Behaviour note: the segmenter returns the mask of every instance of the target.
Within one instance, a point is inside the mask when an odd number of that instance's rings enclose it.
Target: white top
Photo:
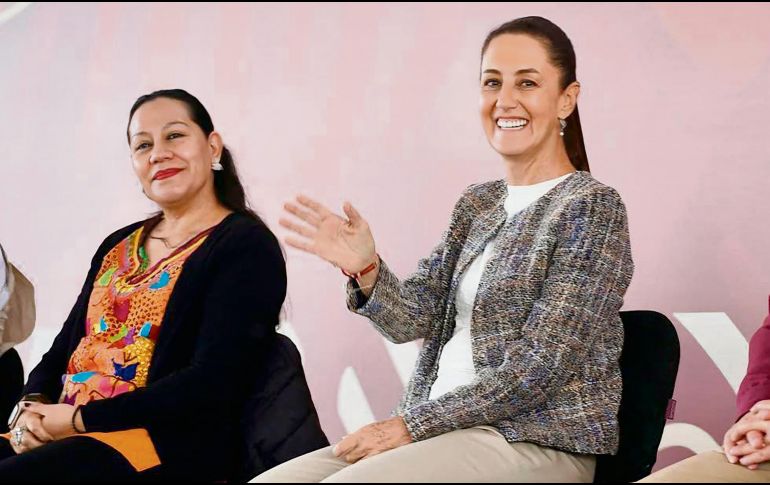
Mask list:
[[[483,252],[468,266],[459,283],[455,299],[456,313],[454,334],[443,348],[439,361],[438,376],[431,389],[429,399],[435,399],[457,387],[471,383],[476,375],[472,354],[471,337],[471,324],[472,310],[484,268],[492,255],[497,236],[488,243]],[[509,219],[544,195],[562,181],[569,177],[571,173],[560,177],[532,185],[522,186],[507,186],[508,193],[504,206]]]

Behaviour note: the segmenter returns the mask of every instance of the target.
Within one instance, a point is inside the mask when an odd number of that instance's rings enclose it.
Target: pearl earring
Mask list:
[[[221,171],[225,168],[221,165],[219,157],[218,158],[214,160],[211,166],[211,169],[215,171]]]
[[[564,137],[564,129],[566,128],[567,124],[566,120],[559,118],[560,128],[560,136]]]

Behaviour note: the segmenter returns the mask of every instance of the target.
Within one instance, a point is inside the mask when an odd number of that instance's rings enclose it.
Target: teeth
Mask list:
[[[497,119],[497,126],[501,128],[519,128],[525,126],[528,122],[527,120],[523,119],[510,120],[502,119]]]

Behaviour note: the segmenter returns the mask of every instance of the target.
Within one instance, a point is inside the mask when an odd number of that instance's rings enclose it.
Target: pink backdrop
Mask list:
[[[664,437],[661,465],[716,444],[733,418],[735,387],[745,369],[747,340],[766,314],[770,279],[768,207],[770,82],[770,5],[393,4],[333,5],[76,4],[70,5],[0,3],[0,236],[11,257],[36,283],[39,321],[35,336],[19,348],[29,370],[50,344],[78,292],[94,249],[107,233],[152,211],[131,171],[124,133],[128,109],[138,95],[160,88],[183,87],[201,98],[233,151],[254,206],[276,230],[282,202],[300,190],[336,207],[349,198],[371,222],[380,252],[399,275],[407,275],[439,239],[458,194],[470,183],[503,177],[503,165],[486,142],[477,116],[479,48],[487,31],[506,20],[525,15],[543,15],[563,27],[575,44],[582,90],[580,106],[589,157],[595,177],[619,190],[628,206],[636,271],[624,308],[661,310],[677,323],[683,355],[677,388],[678,414]],[[372,418],[387,417],[413,364],[415,345],[388,346],[364,320],[345,311],[342,276],[328,264],[288,250],[290,297],[283,329],[301,346],[309,381],[325,428],[332,441]]]

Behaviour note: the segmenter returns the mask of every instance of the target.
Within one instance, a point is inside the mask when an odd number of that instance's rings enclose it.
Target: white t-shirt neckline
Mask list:
[[[471,335],[470,331],[473,306],[484,269],[493,253],[494,246],[497,240],[497,236],[488,243],[483,252],[467,267],[460,280],[455,297],[456,316],[453,335],[443,348],[439,361],[438,376],[431,389],[429,399],[435,399],[457,387],[471,383],[476,375],[472,354]],[[508,194],[505,200],[504,206],[509,219],[535,202],[575,172],[572,172],[562,176],[532,185],[516,186],[507,185]]]

